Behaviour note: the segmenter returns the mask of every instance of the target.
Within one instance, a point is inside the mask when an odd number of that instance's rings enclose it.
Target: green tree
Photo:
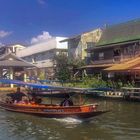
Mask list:
[[[56,55],[54,58],[54,60],[56,64],[55,74],[58,79],[62,81],[65,81],[70,80],[70,72],[68,58],[65,54],[58,54],[60,55]]]
[[[70,73],[69,69],[65,67],[61,67],[61,69],[60,67],[57,73],[57,76],[59,80],[64,81],[70,80]]]
[[[39,77],[40,80],[44,80],[45,78],[45,73],[44,72],[40,72]]]
[[[85,65],[85,60],[77,59],[70,59],[68,62],[70,66],[75,67],[73,68],[78,68]]]

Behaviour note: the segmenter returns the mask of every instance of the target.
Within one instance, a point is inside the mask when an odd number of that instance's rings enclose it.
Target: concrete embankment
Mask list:
[[[15,88],[5,87],[0,87],[0,93],[3,92],[9,92],[14,91],[12,92],[16,91],[16,86]]]

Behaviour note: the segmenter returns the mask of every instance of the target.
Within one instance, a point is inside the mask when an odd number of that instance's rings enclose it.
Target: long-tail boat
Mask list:
[[[97,108],[96,103],[94,106],[94,104],[78,106],[70,106],[64,107],[66,106],[52,105],[34,104],[18,104],[20,103],[14,104],[10,104],[0,101],[0,106],[5,109],[9,111],[24,113],[38,116],[50,118],[61,118],[66,117],[83,118],[88,118],[100,115],[109,111],[98,111]]]
[[[82,105],[64,106],[59,105],[47,104],[43,104],[31,102],[25,103],[13,103],[5,101],[1,100],[3,101],[0,101],[0,107],[6,110],[14,112],[24,113],[38,116],[50,118],[59,118],[68,117],[79,118],[83,119],[84,118],[88,118],[100,115],[107,112],[109,111],[105,111],[99,110],[97,109],[98,105],[96,103],[92,104]],[[0,79],[0,82],[11,84],[14,84],[22,86],[27,86],[35,88],[47,88],[51,89],[56,88],[60,89],[65,87],[56,87],[48,85],[37,84],[33,83],[27,83],[20,81],[14,80]]]

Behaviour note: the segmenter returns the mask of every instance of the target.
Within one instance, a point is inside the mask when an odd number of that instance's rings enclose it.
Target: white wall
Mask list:
[[[54,37],[50,39],[41,43],[36,44],[26,47],[28,48],[22,49],[23,50],[17,52],[17,56],[19,57],[23,57],[28,56],[39,53],[53,49],[57,48],[60,49],[67,49],[67,43],[60,43],[58,42],[67,38],[64,37]]]
[[[53,67],[53,62],[52,60],[53,58],[56,53],[57,52],[53,49],[67,49],[68,47],[67,42],[62,43],[58,42],[67,38],[64,37],[54,37],[50,39],[41,43],[36,44],[29,46],[24,49],[21,49],[23,50],[17,52],[17,56],[20,57],[21,57],[27,61],[31,63],[33,63],[38,67]]]

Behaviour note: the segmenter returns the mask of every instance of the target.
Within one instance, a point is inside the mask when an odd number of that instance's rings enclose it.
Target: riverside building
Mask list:
[[[36,67],[37,68],[32,68],[27,70],[28,75],[31,76],[37,77],[41,77],[41,75],[43,75],[42,79],[54,79],[55,73],[54,73],[56,65],[54,60],[54,56],[59,54],[62,53],[66,53],[67,55],[67,42],[61,43],[59,42],[62,40],[67,39],[64,37],[53,37],[49,39],[40,43],[34,44],[25,48],[20,51],[18,51],[17,56],[20,57],[26,61],[30,63],[35,65]]]

